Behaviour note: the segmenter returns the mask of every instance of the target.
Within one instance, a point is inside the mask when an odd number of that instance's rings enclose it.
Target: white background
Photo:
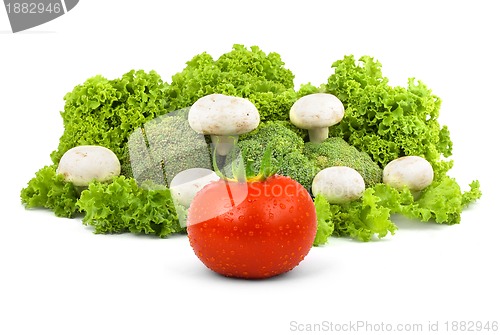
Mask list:
[[[390,324],[421,323],[426,331],[429,322],[438,322],[443,334],[445,321],[500,321],[499,235],[498,200],[493,193],[500,187],[492,159],[498,152],[499,87],[498,13],[495,1],[221,1],[113,1],[83,0],[65,16],[27,31],[12,35],[4,7],[0,8],[1,201],[0,238],[0,334],[281,334],[301,333],[290,326],[293,321],[303,324],[327,322],[338,324],[360,321]],[[473,179],[480,179],[484,197],[464,212],[461,225],[443,226],[396,219],[401,228],[394,236],[377,242],[363,243],[333,238],[326,247],[314,248],[301,265],[289,274],[266,281],[246,281],[223,278],[210,272],[196,258],[185,235],[163,239],[128,235],[96,235],[77,220],[61,219],[46,211],[24,209],[18,197],[21,189],[40,167],[50,163],[49,154],[56,148],[63,129],[59,113],[64,107],[63,95],[96,73],[112,79],[134,69],[156,70],[166,82],[195,54],[206,51],[215,57],[230,50],[234,43],[259,46],[266,52],[277,51],[296,76],[296,84],[310,82],[320,85],[331,73],[331,63],[347,54],[375,56],[383,65],[383,72],[394,85],[405,85],[408,77],[418,77],[443,99],[440,121],[451,129],[455,166],[451,172],[465,190]]]

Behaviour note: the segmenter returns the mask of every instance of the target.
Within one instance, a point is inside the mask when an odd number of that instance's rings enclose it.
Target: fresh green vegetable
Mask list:
[[[391,206],[387,203],[392,212],[402,214],[410,218],[417,219],[424,222],[431,221],[446,224],[456,224],[460,222],[462,211],[472,202],[478,200],[481,196],[481,192],[479,188],[479,182],[475,181],[470,184],[470,190],[463,192],[456,180],[445,175],[441,180],[436,180],[422,192],[420,196],[416,199],[410,198],[406,191],[397,195],[392,191],[394,199],[392,201],[395,205]],[[378,185],[376,193],[387,194],[387,186]]]
[[[125,232],[151,234],[161,237],[165,237],[171,234],[182,231],[169,190],[166,187],[151,183],[140,187],[134,179],[118,176],[110,184],[95,182],[90,184],[87,190],[83,191],[77,203],[78,209],[85,213],[83,224],[92,226],[96,233],[121,233]]]
[[[58,163],[64,153],[75,146],[84,145],[99,145],[107,148],[115,153],[123,166],[126,149],[126,145],[129,134],[146,122],[167,112],[167,101],[166,92],[168,87],[154,70],[148,73],[141,71],[129,71],[119,79],[109,80],[99,75],[89,79],[82,85],[78,85],[64,97],[65,103],[64,110],[61,114],[64,126],[64,132],[60,139],[58,149],[51,154],[54,165]]]
[[[256,173],[261,165],[262,158],[267,147],[272,151],[272,164],[277,169],[277,173],[283,175],[288,176],[302,184],[305,188],[309,190],[317,170],[313,164],[303,153],[304,143],[301,137],[291,130],[287,122],[275,121],[269,121],[259,126],[256,130],[241,136],[238,145],[245,164],[250,166],[252,172]]]
[[[391,210],[383,205],[382,199],[377,196],[373,188],[367,188],[359,201],[355,201],[345,204],[330,204],[320,195],[321,199],[315,202],[317,213],[321,213],[323,219],[330,225],[330,220],[327,214],[328,209],[331,213],[331,222],[333,222],[333,228],[332,236],[345,237],[350,237],[364,242],[369,241],[375,236],[379,238],[383,238],[389,233],[394,234],[398,227],[390,220]],[[326,243],[326,238],[318,241],[319,242]]]
[[[194,104],[196,100],[210,94],[217,93],[246,98],[255,104],[260,114],[261,122],[271,120],[287,120],[290,108],[297,98],[297,94],[294,89],[294,76],[292,72],[285,68],[280,56],[276,53],[265,54],[259,47],[255,46],[248,49],[241,45],[236,44],[230,52],[224,54],[215,60],[208,53],[202,53],[193,57],[182,72],[175,74],[169,87],[169,102],[172,110],[188,107]]]
[[[360,173],[367,187],[369,187],[381,182],[382,176],[382,169],[365,153],[359,151],[341,138],[337,137],[331,137],[321,143],[315,143],[309,142],[305,143],[305,147],[304,152],[305,156],[309,158],[319,170],[334,166],[346,166],[354,169]]]
[[[333,236],[347,236],[362,241],[370,241],[376,236],[380,239],[389,233],[394,234],[397,229],[396,225],[391,221],[391,214],[400,214],[412,219],[426,222],[431,221],[444,224],[459,224],[462,211],[471,203],[479,199],[481,195],[478,181],[470,183],[470,191],[462,192],[457,182],[452,178],[445,176],[439,181],[435,181],[421,193],[420,197],[416,199],[407,187],[400,191],[390,186],[381,183],[367,189],[360,200],[341,205],[331,205],[320,195],[315,198],[315,204],[318,217],[318,226],[329,227],[330,221],[334,223]],[[317,237],[319,245],[327,242],[322,233],[323,238]],[[327,210],[329,207],[331,219]]]
[[[64,181],[64,176],[56,174],[56,165],[42,167],[29,182],[27,186],[21,190],[21,200],[26,208],[44,208],[51,209],[56,216],[72,218],[78,211],[76,204],[78,197],[78,189],[72,184]]]
[[[140,183],[148,180],[153,181],[161,185],[169,185],[174,176],[180,172],[192,168],[212,168],[209,148],[204,136],[195,132],[189,125],[187,118],[188,109],[184,109],[173,113],[166,114],[144,124],[130,135],[128,143],[126,156],[130,162],[129,167],[124,174],[129,177],[133,177]]]
[[[322,245],[327,243],[329,237],[333,234],[335,227],[333,220],[333,214],[330,208],[330,205],[326,198],[320,194],[314,198],[314,204],[316,209],[317,221],[317,230],[315,238],[313,245],[316,246]]]
[[[441,155],[448,158],[452,152],[452,144],[447,126],[441,127],[438,121],[441,99],[433,94],[420,80],[416,84],[414,79],[409,79],[407,88],[390,86],[387,78],[382,75],[381,64],[370,57],[364,55],[357,62],[353,56],[346,57],[333,63],[334,72],[329,78],[324,88],[326,92],[334,94],[344,103],[345,113],[343,120],[337,125],[330,128],[330,136],[336,136],[341,137],[359,150],[367,153],[379,166],[384,166],[392,160],[402,156],[422,156],[430,162],[438,178],[446,173],[452,167],[452,162],[441,160]]]

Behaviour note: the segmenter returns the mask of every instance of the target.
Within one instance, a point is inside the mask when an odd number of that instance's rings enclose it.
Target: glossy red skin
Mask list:
[[[316,234],[317,226],[316,212],[312,198],[304,187],[291,178],[275,175],[262,182],[241,183],[222,181],[212,183],[203,188],[195,197],[190,206],[187,221],[187,231],[190,243],[199,259],[210,269],[225,276],[253,279],[272,277],[291,270],[301,262],[311,249]]]

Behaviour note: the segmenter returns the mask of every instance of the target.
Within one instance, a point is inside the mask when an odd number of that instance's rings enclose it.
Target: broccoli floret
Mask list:
[[[304,150],[304,155],[310,159],[319,170],[333,166],[345,166],[350,167],[358,171],[363,178],[367,187],[369,187],[381,182],[382,174],[382,170],[376,163],[372,161],[368,154],[359,151],[341,138],[335,137],[331,137],[321,143],[316,143],[306,142]]]
[[[257,174],[261,165],[262,158],[266,149],[270,147],[272,151],[272,165],[277,169],[277,173],[283,175],[288,176],[297,181],[309,190],[317,170],[313,163],[307,157],[303,155],[304,143],[301,137],[291,129],[291,125],[284,121],[269,121],[265,123],[261,123],[257,129],[247,134],[242,136],[238,142],[238,146],[244,163],[249,166],[252,173]]]
[[[187,120],[188,109],[185,109],[174,113],[170,113],[148,122],[138,129],[130,136],[128,144],[128,153],[130,161],[130,167],[126,167],[125,173],[131,173],[139,183],[148,180],[163,185],[168,185],[177,173],[190,168],[212,168],[210,151],[204,136],[195,132],[190,126]]]
[[[259,124],[258,128],[246,134],[240,136],[240,140],[253,140],[259,142],[265,149],[268,145],[272,145],[274,151],[281,154],[296,150],[302,151],[304,147],[304,141],[293,128],[297,128],[294,125],[286,121],[267,121]]]
[[[309,191],[311,190],[312,182],[316,174],[319,170],[315,167],[314,163],[307,158],[302,152],[296,151],[292,151],[277,159],[277,165],[278,169],[277,173],[283,175],[288,176],[297,181]]]

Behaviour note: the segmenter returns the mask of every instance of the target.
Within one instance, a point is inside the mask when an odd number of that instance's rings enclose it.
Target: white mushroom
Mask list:
[[[185,207],[189,207],[192,200],[198,191],[199,191],[205,186],[210,183],[220,179],[214,171],[203,168],[192,168],[180,172],[171,180],[170,187],[171,195],[175,202]]]
[[[211,94],[199,99],[191,106],[188,117],[188,121],[192,129],[199,133],[206,135],[210,135],[215,146],[217,154],[224,156],[230,152],[237,141],[239,135],[249,132],[258,127],[260,120],[260,116],[258,110],[252,102],[244,98],[229,96],[221,94]]]
[[[328,137],[329,127],[334,125],[340,122],[344,115],[344,107],[341,101],[334,95],[326,93],[315,93],[300,98],[293,104],[290,110],[290,121],[299,128],[308,130],[309,134],[309,138],[311,142],[320,143],[324,141]]]
[[[383,182],[399,190],[406,186],[412,191],[417,192],[422,190],[432,183],[434,176],[433,168],[427,160],[418,156],[404,156],[396,159],[388,163],[383,170]]]
[[[341,166],[336,166],[323,169],[314,177],[312,184],[312,192],[315,197],[319,194],[325,197],[328,202],[332,204],[339,204],[349,202],[360,198],[365,189],[365,184],[361,175],[355,170],[349,167]]]
[[[95,180],[101,182],[107,181],[120,174],[121,170],[120,162],[114,152],[107,148],[101,146],[89,145],[75,147],[67,151],[61,158],[56,172],[64,176],[65,181],[73,183],[76,186],[88,186],[91,181]]]

